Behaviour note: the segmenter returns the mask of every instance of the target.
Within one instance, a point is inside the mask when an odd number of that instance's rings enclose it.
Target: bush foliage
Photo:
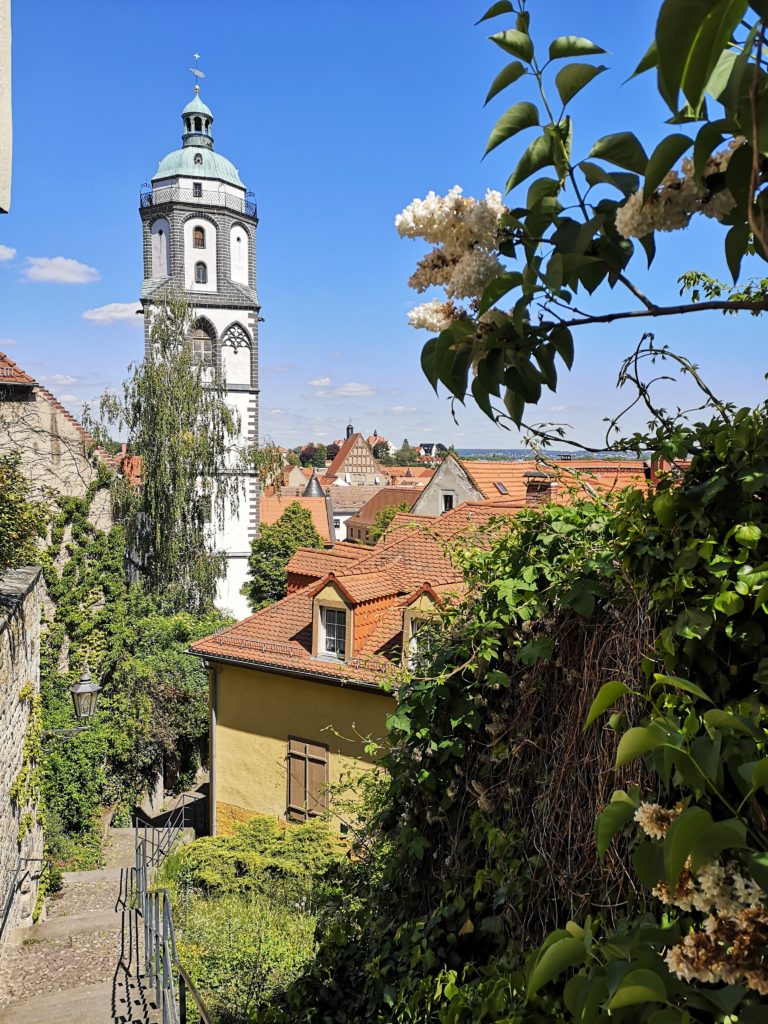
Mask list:
[[[758,1022],[768,1011],[765,942],[768,865],[765,837],[768,733],[763,698],[767,660],[768,544],[768,408],[738,412],[668,437],[664,455],[692,459],[686,475],[669,474],[648,494],[633,490],[603,501],[525,511],[489,550],[461,551],[471,597],[446,615],[444,643],[427,677],[410,679],[389,722],[388,782],[344,877],[336,909],[321,920],[318,955],[307,974],[258,1019],[284,1024],[370,1021],[512,1022]]]

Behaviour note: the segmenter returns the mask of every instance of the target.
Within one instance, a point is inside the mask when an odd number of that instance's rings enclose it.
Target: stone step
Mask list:
[[[63,886],[61,892],[49,896],[46,901],[46,910],[49,918],[60,918],[85,912],[115,910],[121,892],[125,896],[129,880],[128,868],[109,868],[99,870],[76,872],[66,872],[63,876]]]
[[[0,1024],[81,1024],[157,1024],[161,1020],[153,1001],[153,991],[145,992],[140,983],[133,979],[126,981],[119,979],[24,999],[0,1009]]]
[[[9,941],[14,946],[43,942],[50,939],[56,939],[71,935],[79,935],[94,931],[119,931],[122,925],[122,914],[118,914],[113,909],[92,911],[64,916],[50,917],[43,922],[24,928],[15,929],[11,934]]]

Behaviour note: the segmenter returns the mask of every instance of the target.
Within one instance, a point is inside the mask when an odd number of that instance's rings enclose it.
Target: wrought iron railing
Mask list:
[[[185,827],[186,802],[184,795],[163,827],[159,828],[143,822],[135,825],[135,905],[137,916],[142,919],[144,943],[144,982],[154,989],[155,1003],[161,1014],[162,1024],[214,1024],[192,980],[178,959],[171,900],[167,890],[153,888],[153,875],[165,859]]]
[[[173,201],[195,204],[222,207],[238,212],[254,219],[257,215],[257,206],[255,201],[241,196],[228,193],[210,190],[197,191],[177,186],[167,186],[140,193],[140,206],[144,208],[155,207]]]

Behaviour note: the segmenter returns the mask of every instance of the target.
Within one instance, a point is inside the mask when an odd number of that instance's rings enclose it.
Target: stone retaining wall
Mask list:
[[[11,798],[12,787],[24,764],[24,745],[34,700],[40,693],[39,647],[40,643],[40,615],[44,592],[41,570],[37,566],[9,570],[0,576],[0,917],[4,909],[19,858],[41,858],[43,854],[43,830],[37,819],[36,807],[28,802],[15,803]],[[9,917],[3,935],[4,942],[14,927],[31,923],[36,902],[41,863],[22,864]]]

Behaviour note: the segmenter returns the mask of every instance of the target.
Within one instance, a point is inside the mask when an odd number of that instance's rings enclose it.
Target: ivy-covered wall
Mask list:
[[[42,716],[39,673],[41,608],[44,588],[40,569],[35,566],[8,570],[0,578],[0,906],[4,906],[19,858],[41,858],[43,849],[43,820],[40,812]],[[24,866],[19,878],[19,888],[5,932],[5,938],[15,926],[31,922],[36,909],[41,864],[32,863]]]

